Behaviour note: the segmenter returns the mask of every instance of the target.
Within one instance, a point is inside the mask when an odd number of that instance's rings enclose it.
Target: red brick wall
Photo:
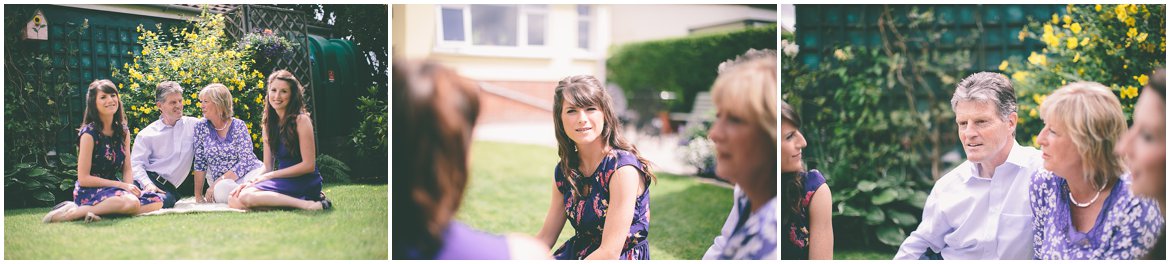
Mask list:
[[[551,110],[544,109],[489,92],[481,92],[481,111],[479,119],[479,124],[523,123],[552,122],[552,114]],[[521,93],[547,103],[551,108],[556,82],[494,81],[483,81],[492,85]]]

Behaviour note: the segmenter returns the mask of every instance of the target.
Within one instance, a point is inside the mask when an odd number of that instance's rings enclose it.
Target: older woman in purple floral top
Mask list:
[[[1044,168],[1032,178],[1030,201],[1033,214],[1034,234],[1034,258],[1039,259],[1134,259],[1144,256],[1155,242],[1164,222],[1154,201],[1134,196],[1129,187],[1131,183],[1119,156],[1112,151],[1114,145],[1125,131],[1126,124],[1119,100],[1108,88],[1098,83],[1077,82],[1063,87],[1047,97],[1040,107],[1040,115],[1045,125],[1036,140],[1043,150]]]
[[[195,197],[198,202],[211,202],[226,203],[229,193],[241,183],[263,173],[263,166],[252,150],[253,142],[245,122],[232,116],[232,97],[225,85],[214,83],[205,87],[199,94],[200,103],[203,110],[204,118],[195,128],[194,148],[195,152],[194,164],[195,176]],[[203,189],[204,181],[211,183],[206,196]]]

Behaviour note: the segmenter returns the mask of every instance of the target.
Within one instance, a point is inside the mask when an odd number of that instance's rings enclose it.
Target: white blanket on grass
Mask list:
[[[176,202],[175,207],[163,209],[143,214],[140,216],[153,215],[174,214],[178,214],[198,212],[246,212],[243,210],[231,208],[225,203],[196,203],[194,197],[187,197]]]

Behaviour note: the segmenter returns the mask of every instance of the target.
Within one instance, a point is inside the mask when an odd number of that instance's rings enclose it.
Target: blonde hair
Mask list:
[[[777,144],[776,100],[777,80],[776,72],[777,66],[775,54],[772,55],[755,57],[746,61],[738,62],[720,72],[712,87],[712,98],[718,108],[728,110],[733,115],[745,118],[747,122],[757,125],[770,136],[772,146]]]
[[[1103,84],[1092,82],[1075,82],[1059,88],[1045,99],[1039,108],[1041,120],[1060,119],[1064,124],[1063,129],[1071,139],[1075,148],[1082,159],[1083,178],[1097,189],[1102,188],[1112,179],[1116,178],[1125,171],[1121,158],[1112,151],[1126,129],[1126,118],[1123,112],[1118,98]]]
[[[222,111],[223,117],[226,120],[231,120],[232,116],[234,115],[232,103],[232,96],[227,87],[219,83],[213,83],[204,87],[199,93],[199,97],[206,97],[220,107]]]

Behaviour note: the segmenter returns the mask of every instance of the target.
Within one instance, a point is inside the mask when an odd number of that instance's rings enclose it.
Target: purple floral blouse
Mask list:
[[[209,182],[213,182],[229,171],[234,172],[240,180],[250,171],[263,166],[262,162],[257,158],[253,151],[253,141],[245,122],[239,119],[233,118],[228,128],[227,136],[221,138],[216,132],[210,120],[204,119],[195,127],[195,137],[194,146],[195,150],[194,165],[194,171],[204,171]]]
[[[1130,182],[1125,175],[1113,187],[1108,197],[1104,197],[1102,208],[1091,229],[1083,233],[1075,229],[1071,222],[1069,194],[1066,180],[1046,170],[1040,170],[1033,177],[1030,192],[1030,199],[1035,229],[1034,236],[1034,258],[1039,259],[1134,259],[1144,256],[1157,240],[1164,222],[1155,201],[1134,196],[1130,191]]]

